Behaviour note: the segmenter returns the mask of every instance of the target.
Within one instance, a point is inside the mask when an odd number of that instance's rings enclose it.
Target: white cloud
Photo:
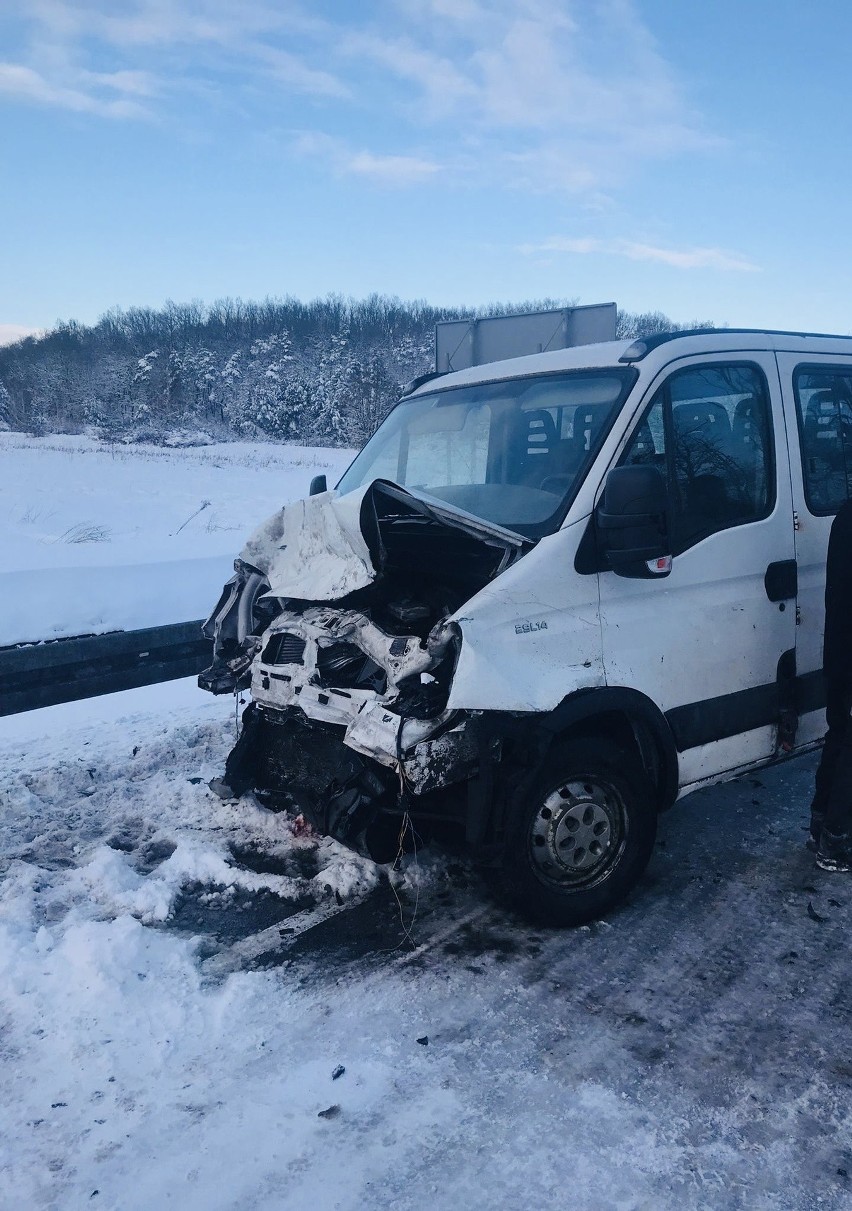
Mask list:
[[[354,150],[341,141],[320,132],[302,132],[293,141],[293,149],[299,154],[317,157],[326,161],[336,173],[364,178],[378,184],[397,187],[416,185],[432,178],[441,171],[441,165],[437,161],[418,155],[380,155],[364,149]]]
[[[366,151],[351,154],[345,161],[344,170],[353,174],[369,178],[380,183],[395,185],[405,185],[416,184],[432,177],[439,172],[439,165],[434,161],[420,157],[403,155],[379,155]]]
[[[249,50],[257,59],[266,64],[270,74],[280,82],[296,91],[319,96],[345,98],[350,95],[350,90],[344,83],[328,71],[311,68],[295,55],[286,51],[262,45],[253,45]]]
[[[395,110],[444,146],[452,139],[455,174],[541,191],[593,195],[622,184],[638,166],[651,161],[718,148],[724,141],[707,131],[687,102],[683,87],[638,16],[633,0],[597,0],[593,3],[563,3],[541,0],[395,0],[401,28],[360,27],[344,34],[337,46],[338,54],[351,61],[350,72],[363,62],[376,66],[388,82],[401,81],[405,87]]]
[[[342,51],[364,56],[421,88],[431,106],[442,96],[446,105],[465,106],[465,116],[493,129],[549,130],[551,136],[581,132],[625,136],[631,130],[648,144],[703,143],[705,139],[682,96],[682,89],[629,0],[604,0],[580,6],[528,0],[489,0],[488,4],[460,3],[456,0],[410,0],[401,7],[419,26],[411,35],[389,37],[383,32],[357,32],[343,39]],[[456,24],[448,30],[451,15]]]
[[[161,91],[159,83],[148,72],[129,70],[120,70],[112,72],[100,72],[80,71],[79,76],[80,81],[98,87],[107,88],[117,92],[140,97],[153,97]]]
[[[15,63],[0,63],[0,93],[32,103],[113,118],[137,118],[147,116],[147,110],[135,100],[104,98],[80,88],[52,82],[30,67]],[[112,88],[119,87],[113,83]]]
[[[390,39],[386,37],[362,33],[350,33],[343,37],[337,50],[353,59],[366,59],[387,70],[390,74],[418,87],[429,117],[432,121],[455,114],[462,105],[476,100],[477,85],[448,57],[433,52],[418,45],[408,37]]]
[[[330,26],[292,4],[250,0],[238,6],[227,0],[138,0],[132,5],[118,6],[110,0],[32,0],[23,19],[28,22],[28,45],[15,64],[7,64],[0,91],[19,99],[109,117],[147,117],[150,108],[140,104],[139,98],[164,97],[181,89],[205,96],[205,82],[223,70],[243,86],[256,86],[260,78],[272,79],[286,91],[320,97],[344,99],[350,96],[348,87],[328,69],[327,42]],[[112,70],[90,71],[87,65],[96,55],[99,63],[110,58]],[[306,48],[292,48],[298,35],[314,42]],[[168,62],[169,88],[158,78]],[[320,62],[316,65],[309,61],[311,51]]]
[[[46,34],[67,42],[90,36],[117,47],[159,47],[213,43],[235,46],[250,37],[299,27],[316,26],[316,22],[300,16],[293,6],[249,0],[238,5],[229,0],[137,0],[132,4],[117,4],[112,0],[30,0],[30,11]]]
[[[376,6],[337,6],[334,20],[301,0],[132,0],[31,0],[25,11],[31,45],[8,66],[0,91],[32,102],[112,117],[138,117],[150,112],[165,113],[180,90],[200,103],[233,106],[246,121],[252,119],[251,102],[274,81],[283,92],[316,99],[328,114],[336,101],[347,104],[322,122],[331,131],[336,117],[345,123],[347,144],[359,151],[338,150],[328,159],[335,171],[395,184],[425,180],[442,170],[446,179],[602,200],[643,164],[719,146],[687,104],[684,90],[637,13],[635,0],[385,0]]]
[[[659,263],[682,270],[707,269],[741,272],[759,272],[759,266],[739,254],[722,249],[702,247],[683,249],[664,248],[643,242],[620,239],[608,240],[593,238],[573,238],[556,236],[539,243],[521,245],[519,251],[526,255],[560,254],[579,255],[597,254],[618,256],[637,261],[647,261]]]
[[[622,254],[634,260],[659,262],[680,269],[690,269],[709,268],[742,272],[758,272],[760,267],[740,255],[716,248],[695,248],[684,250],[665,249],[638,242],[624,242],[621,248]]]

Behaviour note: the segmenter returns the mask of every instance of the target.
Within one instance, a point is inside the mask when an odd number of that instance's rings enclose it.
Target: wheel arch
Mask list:
[[[471,848],[487,861],[499,854],[505,834],[507,817],[535,782],[559,743],[575,737],[598,736],[636,754],[643,770],[650,775],[656,794],[658,812],[673,805],[678,792],[678,758],[674,738],[665,717],[656,705],[639,691],[618,687],[597,687],[573,692],[550,712],[513,715],[502,712],[484,712],[473,724],[479,750],[478,773],[469,781],[466,821],[466,839]]]
[[[539,721],[551,734],[551,747],[561,740],[588,735],[600,736],[636,752],[644,768],[652,778],[659,796],[659,810],[667,810],[676,800],[678,789],[678,757],[674,737],[664,716],[654,702],[639,691],[623,687],[599,687],[569,694],[559,705]]]

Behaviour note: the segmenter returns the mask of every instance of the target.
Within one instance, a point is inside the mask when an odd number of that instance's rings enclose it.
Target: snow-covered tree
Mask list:
[[[481,310],[436,308],[427,304],[374,295],[358,302],[335,296],[307,303],[291,298],[249,302],[225,299],[206,307],[198,302],[108,312],[92,328],[66,321],[40,338],[30,337],[0,350],[0,420],[14,428],[47,431],[76,431],[90,425],[114,438],[159,440],[176,428],[203,428],[222,437],[260,436],[271,439],[342,445],[358,444],[369,436],[398,397],[402,384],[432,367],[436,321],[567,305],[565,300],[533,300],[525,304],[497,304]],[[633,337],[679,327],[659,312],[619,313],[619,336]]]

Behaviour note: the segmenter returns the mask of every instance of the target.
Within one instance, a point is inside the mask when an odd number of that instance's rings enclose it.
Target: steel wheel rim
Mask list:
[[[539,805],[532,822],[529,839],[533,870],[543,883],[563,889],[572,889],[596,884],[608,876],[624,850],[627,830],[627,817],[622,797],[612,785],[597,778],[574,777],[560,782]]]

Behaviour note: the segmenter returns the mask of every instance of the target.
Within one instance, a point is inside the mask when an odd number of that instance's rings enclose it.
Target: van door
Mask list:
[[[602,640],[607,684],[635,688],[653,700],[668,718],[679,751],[681,787],[773,756],[779,743],[779,722],[793,695],[796,604],[795,557],[790,473],[777,367],[772,353],[752,352],[684,359],[658,375],[646,397],[649,401],[627,439],[617,465],[655,464],[667,480],[670,501],[671,573],[665,578],[629,579],[609,571],[599,571]]]
[[[797,744],[804,745],[821,738],[825,732],[824,691],[821,672],[824,619],[825,564],[830,527],[838,508],[852,493],[852,366],[836,356],[779,353],[777,357],[790,445],[793,504],[797,517],[795,540],[799,577],[799,618],[796,648],[797,678],[797,704],[800,715]]]

